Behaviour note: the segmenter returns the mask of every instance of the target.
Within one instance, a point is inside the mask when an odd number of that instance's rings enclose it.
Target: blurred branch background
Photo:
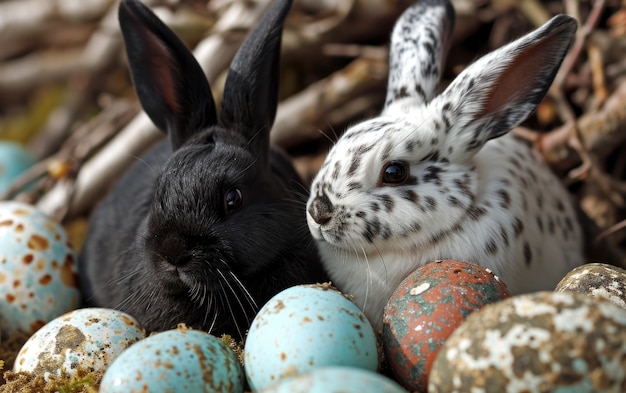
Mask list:
[[[38,163],[20,177],[2,197],[32,202],[65,224],[78,247],[91,210],[128,165],[163,137],[140,110],[130,81],[117,22],[117,0],[0,0],[0,139],[17,141],[26,145]],[[528,121],[514,132],[530,141],[567,185],[584,214],[589,246],[596,246],[589,261],[624,263],[626,236],[626,0],[577,1],[573,0],[453,0],[457,13],[455,36],[444,74],[444,86],[472,60],[537,27],[559,12],[575,16],[580,23],[577,39],[546,99]],[[375,115],[382,106],[386,86],[388,38],[395,19],[413,0],[297,0],[287,21],[283,41],[281,100],[271,141],[287,149],[304,179],[309,182],[320,166],[330,145],[350,123]],[[218,104],[227,67],[244,37],[269,5],[269,0],[145,0],[148,5],[192,47],[212,85]]]

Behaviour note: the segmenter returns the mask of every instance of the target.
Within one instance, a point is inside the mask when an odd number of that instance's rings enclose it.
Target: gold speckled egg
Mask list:
[[[591,297],[574,293],[538,292],[514,297],[487,306],[469,315],[465,322],[452,334],[441,349],[433,365],[429,380],[429,392],[537,392],[626,392],[626,310],[606,301],[599,301]]]
[[[560,292],[575,292],[606,300],[626,309],[626,270],[611,265],[599,263],[590,263],[578,267],[569,272],[557,285],[555,291]]]

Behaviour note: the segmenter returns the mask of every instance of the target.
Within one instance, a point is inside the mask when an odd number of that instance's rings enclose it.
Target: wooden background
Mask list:
[[[4,197],[34,203],[63,223],[79,249],[91,209],[119,176],[139,155],[163,137],[140,110],[129,78],[117,21],[117,0],[0,0],[0,138],[24,142],[39,161]],[[526,122],[514,132],[530,140],[564,182],[587,219],[588,262],[609,262],[625,266],[626,234],[626,0],[586,1],[564,0],[453,0],[457,13],[456,31],[443,79],[444,86],[471,61],[546,22],[553,14],[568,13],[580,21],[577,39],[546,99]],[[271,141],[288,150],[303,178],[310,182],[333,142],[349,124],[378,113],[385,95],[388,41],[393,22],[413,0],[296,0],[286,23],[282,55],[281,99]],[[192,47],[209,79],[218,103],[228,64],[243,39],[268,6],[269,0],[154,0],[145,2]],[[23,190],[23,185],[33,181],[36,186]]]
[[[129,78],[117,21],[117,1],[109,0],[0,0],[0,138],[24,142],[39,161],[4,197],[32,202],[65,224],[78,248],[91,210],[116,179],[139,155],[163,137],[140,110]],[[624,264],[626,245],[625,215],[626,173],[626,1],[453,0],[457,13],[455,36],[444,74],[443,86],[475,58],[535,28],[557,13],[569,13],[580,21],[577,39],[546,99],[516,133],[530,140],[566,185],[590,221],[586,223],[588,243],[605,253],[592,253],[589,260]],[[287,149],[303,177],[310,182],[332,143],[349,124],[377,113],[381,108],[387,76],[387,46],[392,23],[413,0],[296,0],[285,27],[282,57],[281,100],[271,140]],[[153,0],[146,3],[192,47],[209,79],[218,103],[227,67],[242,40],[267,7],[269,0]],[[36,187],[24,192],[20,187],[34,179]]]

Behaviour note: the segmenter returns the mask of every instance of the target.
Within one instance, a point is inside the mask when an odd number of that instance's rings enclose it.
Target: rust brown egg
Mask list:
[[[426,391],[429,372],[436,355],[443,344],[449,336],[464,320],[469,314],[488,304],[510,297],[510,292],[504,283],[488,269],[473,263],[455,260],[445,260],[430,263],[418,269],[406,278],[398,287],[385,307],[383,322],[383,345],[386,361],[397,380],[408,389],[419,391]]]

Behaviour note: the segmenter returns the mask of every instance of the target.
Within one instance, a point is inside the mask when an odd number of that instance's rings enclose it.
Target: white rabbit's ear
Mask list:
[[[390,48],[390,61],[388,86],[384,113],[397,110],[401,110],[406,106],[422,105],[430,101],[436,93],[442,70],[453,33],[455,18],[455,11],[448,0],[423,0],[417,2],[406,10],[397,21],[392,34]]]
[[[536,108],[547,92],[575,36],[577,21],[568,15],[557,15],[536,30],[501,48],[481,58],[463,71],[448,87],[442,94],[434,99],[428,109],[429,113],[437,113],[445,124],[449,149],[456,149],[457,153],[472,154],[483,146],[486,141],[506,133],[526,119]]]

